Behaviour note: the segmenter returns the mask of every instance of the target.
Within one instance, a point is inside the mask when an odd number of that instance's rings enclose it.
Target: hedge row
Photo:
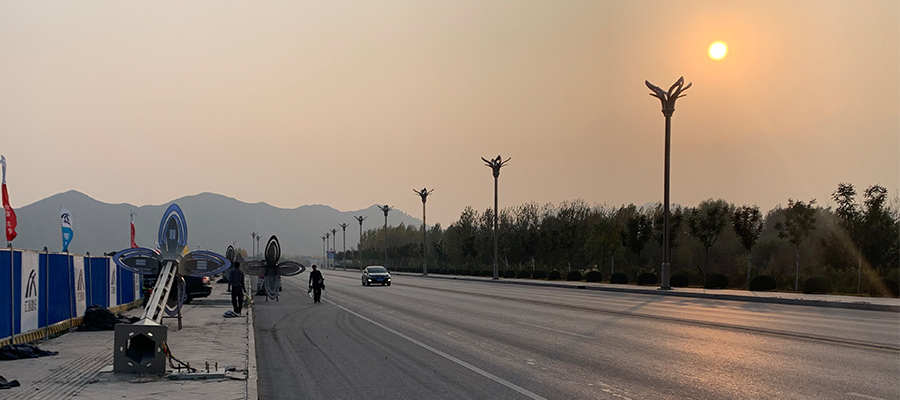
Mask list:
[[[498,274],[504,278],[532,279],[545,280],[560,280],[564,277],[560,271],[554,270],[549,272],[542,270],[531,271],[523,270],[517,272],[513,270],[504,270]],[[900,297],[900,289],[897,282],[891,279],[883,278],[869,285],[869,295],[875,297]],[[827,277],[821,276],[812,276],[803,281],[802,292],[808,294],[831,293],[833,287]],[[748,290],[755,291],[769,291],[778,289],[776,281],[772,276],[760,275],[751,279]],[[567,273],[564,279],[571,281],[602,282],[603,278],[602,273],[596,270],[590,270],[584,274],[580,271],[575,270]],[[455,275],[493,277],[493,271],[486,270],[451,269],[431,269],[431,273]],[[703,287],[709,289],[723,289],[728,287],[730,283],[728,277],[722,274],[710,274],[703,283]],[[675,287],[687,287],[690,283],[690,279],[687,274],[677,273],[670,276],[670,286]],[[658,285],[658,277],[653,273],[642,273],[637,276],[637,285]],[[629,279],[626,274],[619,272],[611,275],[609,282],[615,284],[629,284]],[[399,272],[420,273],[422,268],[413,268],[401,267],[393,270]]]

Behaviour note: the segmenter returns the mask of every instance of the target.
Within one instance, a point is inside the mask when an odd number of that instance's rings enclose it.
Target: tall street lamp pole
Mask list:
[[[328,253],[327,248],[327,238],[328,240],[331,236],[331,233],[327,231],[326,232],[326,252],[325,267],[327,268],[329,264],[329,262],[327,256]]]
[[[433,192],[433,189],[429,191],[425,188],[419,190],[412,190],[420,196],[423,204],[423,229],[422,227],[423,235],[422,249],[423,259],[423,275],[427,275],[427,246],[426,235],[427,231],[426,218],[426,208],[425,206],[427,197]]]
[[[362,260],[361,247],[362,229],[363,221],[368,217],[364,216],[355,216],[354,218],[358,221],[360,230],[360,232],[358,244],[358,251],[357,249],[358,254],[359,266],[361,270],[362,268]]]
[[[335,253],[336,253],[336,227],[331,230],[332,234],[332,252]],[[333,263],[332,268],[335,268],[336,265],[334,264]],[[336,261],[336,254],[335,255],[335,263]]]
[[[688,83],[685,87],[683,77],[680,77],[670,88],[667,92],[645,80],[646,86],[652,91],[651,96],[656,97],[661,101],[662,107],[662,112],[665,117],[665,146],[664,189],[664,238],[663,242],[664,252],[664,258],[661,270],[661,285],[660,290],[671,290],[670,279],[669,208],[670,178],[670,138],[671,118],[675,110],[675,103],[678,98],[686,96],[683,92],[690,88],[693,83]]]
[[[327,263],[327,257],[326,242],[327,238],[325,235],[321,236],[321,237],[323,241],[323,269],[325,264]]]
[[[377,206],[384,214],[385,219],[384,230],[384,267],[388,269],[387,258],[387,229],[388,213],[392,209],[389,205]]]
[[[343,249],[342,262],[343,266],[343,270],[346,270],[346,227],[349,225],[345,223],[342,223],[338,226],[342,227]]]
[[[255,247],[255,243],[257,234],[256,232],[252,232],[251,234],[252,238],[251,243],[251,258],[255,257],[256,254],[254,253],[256,252]]]
[[[506,159],[504,162],[499,154],[495,159],[489,160],[482,158],[486,165],[492,169],[493,175],[495,182],[494,189],[494,213],[493,230],[494,248],[493,271],[493,279],[495,280],[499,279],[498,264],[498,180],[500,173],[500,169],[508,163],[511,158]]]

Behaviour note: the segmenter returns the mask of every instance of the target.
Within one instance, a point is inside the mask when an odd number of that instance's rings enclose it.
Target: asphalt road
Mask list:
[[[531,399],[550,398],[583,399],[900,399],[900,313],[698,299],[460,281],[396,275],[392,287],[361,287],[358,272],[324,271],[327,289],[322,304],[314,304],[306,294],[307,274],[286,278],[279,302],[256,296],[254,310],[260,399]]]

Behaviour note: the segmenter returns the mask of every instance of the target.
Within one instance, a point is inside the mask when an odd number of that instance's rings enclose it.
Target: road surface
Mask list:
[[[254,308],[260,400],[316,398],[323,399],[669,399],[900,399],[900,317],[897,313],[673,297],[513,285],[394,275],[394,285],[361,287],[359,272],[326,271],[326,292],[322,304],[314,304],[307,294],[307,273],[284,279],[284,290],[277,302],[256,295]]]

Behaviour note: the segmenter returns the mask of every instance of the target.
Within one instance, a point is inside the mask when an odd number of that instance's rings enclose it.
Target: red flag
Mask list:
[[[136,245],[135,238],[135,227],[133,221],[133,214],[134,213],[130,214],[130,232],[131,244],[131,248],[137,248],[138,246]]]
[[[15,230],[17,224],[16,215],[12,207],[10,206],[8,196],[7,187],[6,183],[2,183],[2,198],[3,206],[5,210],[6,222],[6,237],[8,242],[12,241],[16,238],[17,234]]]
[[[0,155],[0,165],[2,165],[2,202],[5,210],[6,228],[6,233],[7,241],[10,242],[18,235],[15,231],[17,223],[15,212],[9,204],[6,182],[6,161],[4,156]]]

